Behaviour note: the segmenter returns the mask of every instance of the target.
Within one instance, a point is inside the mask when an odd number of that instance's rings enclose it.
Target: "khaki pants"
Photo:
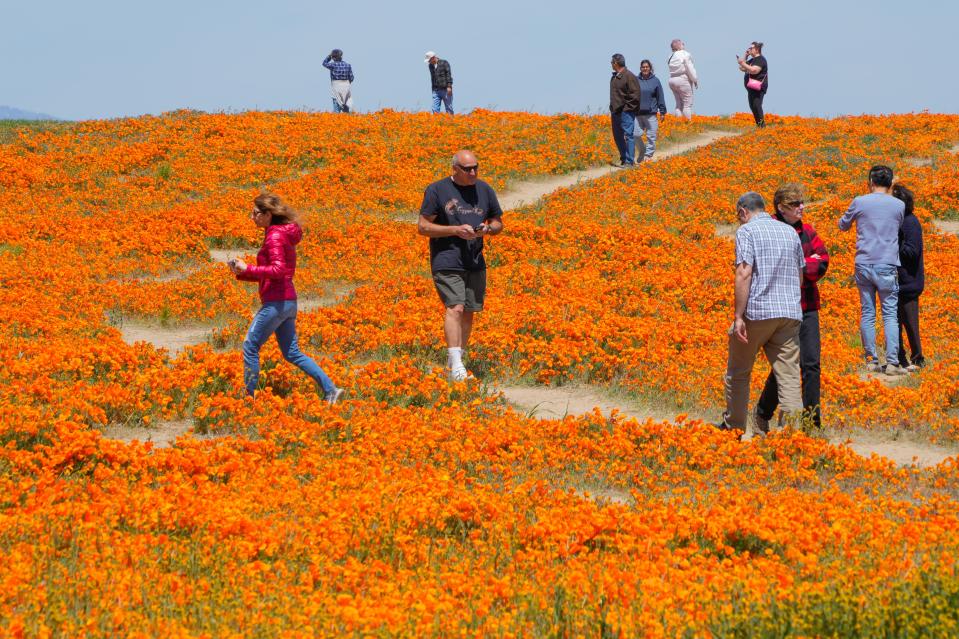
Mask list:
[[[762,348],[776,376],[780,408],[784,414],[798,416],[802,411],[799,341],[800,321],[784,318],[754,321],[746,320],[748,343],[744,344],[734,335],[729,335],[729,350],[725,386],[726,410],[725,419],[728,426],[745,431],[745,439],[755,434],[751,424],[747,427],[747,413],[749,401],[751,374],[758,351]]]

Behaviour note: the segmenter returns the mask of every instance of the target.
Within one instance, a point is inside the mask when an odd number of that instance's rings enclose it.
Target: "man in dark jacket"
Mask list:
[[[634,165],[635,143],[633,137],[635,115],[639,108],[640,88],[636,76],[627,68],[625,59],[622,54],[617,53],[612,56],[611,64],[613,69],[610,84],[610,105],[611,121],[613,138],[620,156],[619,167],[630,167]]]
[[[425,55],[425,61],[428,65],[431,78],[432,98],[432,113],[440,113],[441,102],[445,108],[446,112],[452,115],[454,112],[452,104],[453,96],[453,81],[450,64],[446,60],[438,58],[435,52],[429,50]]]
[[[900,184],[895,184],[891,194],[905,203],[904,216],[899,232],[899,251],[900,265],[898,269],[899,292],[898,303],[898,316],[900,327],[898,358],[900,366],[913,373],[925,365],[919,330],[919,298],[924,289],[923,235],[921,225],[914,213],[914,196],[911,190]],[[910,346],[911,361],[906,357],[902,333],[904,329]]]

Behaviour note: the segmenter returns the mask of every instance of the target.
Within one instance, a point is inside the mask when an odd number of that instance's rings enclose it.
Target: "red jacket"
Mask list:
[[[829,255],[825,245],[811,225],[799,221],[791,225],[798,233],[805,259],[804,277],[801,287],[801,304],[803,312],[817,310],[821,307],[819,290],[817,283],[825,274],[828,268],[829,260]],[[776,213],[776,219],[784,223],[788,224],[780,213]],[[820,258],[811,258],[813,254],[817,254]]]
[[[262,303],[297,299],[296,292],[293,284],[296,262],[295,245],[302,239],[302,230],[295,222],[269,226],[265,233],[264,243],[258,253],[256,266],[249,266],[242,272],[236,275],[237,280],[254,281],[259,282],[259,294]]]

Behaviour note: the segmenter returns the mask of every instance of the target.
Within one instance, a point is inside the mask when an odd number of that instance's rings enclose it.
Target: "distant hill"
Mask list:
[[[20,109],[3,105],[0,105],[0,120],[60,120],[57,117],[46,114],[27,111]]]

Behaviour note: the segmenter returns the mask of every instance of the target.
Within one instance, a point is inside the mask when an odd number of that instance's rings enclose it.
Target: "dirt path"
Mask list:
[[[612,166],[600,166],[546,178],[512,183],[498,199],[504,210],[514,209],[534,203],[546,195],[558,189],[570,187],[582,182],[592,180],[623,169]],[[687,140],[674,144],[669,144],[664,139],[664,146],[654,155],[653,162],[685,153],[724,138],[740,135],[740,132],[721,130],[711,130]]]
[[[959,221],[955,220],[934,220],[934,224],[939,231],[943,233],[954,234],[954,235],[959,234]]]
[[[498,389],[511,404],[520,411],[534,417],[553,419],[590,413],[597,408],[607,417],[614,410],[623,415],[642,421],[647,419],[674,422],[680,412],[671,412],[668,408],[644,405],[603,395],[601,389],[582,386],[552,387],[531,386],[505,386]],[[923,442],[895,439],[896,435],[891,433],[885,438],[873,433],[858,431],[849,433],[832,433],[829,437],[830,444],[847,446],[861,456],[868,457],[874,454],[891,460],[900,467],[914,465],[921,468],[937,465],[946,459],[959,454],[956,450]],[[689,418],[707,421],[718,419],[718,415],[707,415],[697,411],[684,412]]]
[[[187,347],[206,342],[211,335],[213,326],[166,327],[156,323],[137,321],[125,320],[120,328],[124,341],[132,345],[137,342],[147,342],[153,345],[158,349],[167,349],[171,358],[174,358]]]

